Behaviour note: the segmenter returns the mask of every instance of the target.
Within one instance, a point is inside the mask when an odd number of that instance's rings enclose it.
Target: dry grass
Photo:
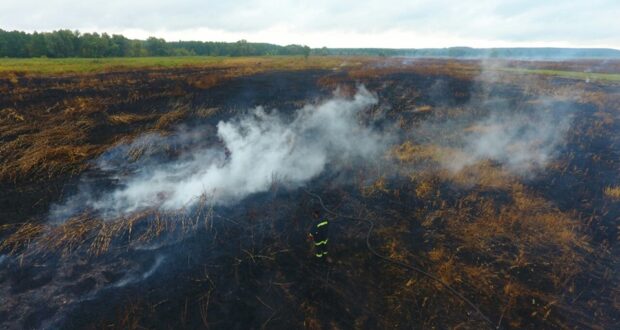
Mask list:
[[[360,199],[359,204],[338,204],[343,209],[354,209],[356,214],[368,214],[377,223],[371,242],[383,255],[424,268],[472,299],[495,319],[502,318],[503,325],[516,328],[538,326],[568,328],[575,324],[566,320],[576,315],[578,292],[587,289],[588,257],[601,251],[590,240],[577,212],[562,211],[496,164],[482,161],[455,171],[445,170],[443,165],[463,156],[461,151],[430,142],[408,141],[392,148],[390,155],[398,165],[396,169],[411,180],[391,181],[392,173],[368,183],[363,177],[355,194]],[[181,103],[172,105],[163,112],[147,109],[134,113],[129,106],[108,114],[114,95],[92,100],[74,96],[50,108],[0,110],[1,137],[0,156],[7,160],[0,164],[0,179],[47,178],[81,171],[87,162],[114,144],[130,141],[140,133],[148,131],[164,132],[179,122],[192,116],[207,118],[219,112],[217,108],[190,110]],[[462,328],[481,328],[467,313],[467,309],[438,284],[395,267],[378,264],[363,246],[366,230],[365,226],[352,226],[340,233],[330,252],[338,261],[335,267],[346,280],[342,288],[328,288],[337,300],[349,296],[352,302],[365,294],[368,299],[360,308],[365,316],[354,319],[363,328],[367,315],[377,315],[379,328],[405,324],[442,328],[466,320]],[[174,240],[204,227],[210,228],[213,211],[204,195],[196,209],[174,212],[150,210],[111,220],[104,220],[86,213],[57,225],[28,223],[2,227],[4,234],[0,250],[15,255],[27,256],[54,253],[69,259],[76,255],[96,256],[164,239]],[[268,63],[273,59],[241,59],[243,67],[220,65],[217,71],[209,71],[183,78],[162,68],[149,72],[149,78],[130,83],[131,77],[119,77],[115,84],[124,83],[132,86],[165,80],[186,81],[194,88],[208,88],[232,77],[275,68],[293,67],[297,69],[313,67],[312,59],[304,64],[295,59],[288,63]],[[477,71],[469,64],[441,66],[431,61],[425,68],[367,68],[368,61],[351,61],[349,74],[344,78],[330,77],[322,81],[327,85],[340,83],[340,79],[360,79],[400,72],[440,75],[454,69],[459,78],[468,79]],[[293,297],[296,290],[280,289],[292,305],[299,306],[307,327],[321,328],[329,324],[321,321],[321,313],[315,302]],[[161,91],[128,93],[128,103],[182,94],[174,84]],[[96,143],[92,132],[103,126],[112,131],[129,125],[133,130]],[[129,306],[118,318],[124,326],[138,326],[140,308]],[[462,115],[466,109],[456,107],[444,115],[441,108],[412,107],[418,111],[456,117]],[[611,103],[597,94],[587,94],[582,100],[596,105],[597,111]],[[253,250],[238,260],[269,260],[265,269],[280,269],[274,258],[258,258]],[[204,325],[208,320],[210,292],[200,300],[200,316]],[[148,151],[149,145],[137,145],[127,153],[130,160],[140,159]],[[615,123],[614,117],[608,113],[596,114],[599,130]],[[602,191],[609,199],[620,199],[620,187],[609,186]],[[573,170],[566,164],[552,164],[549,169],[561,173]],[[95,81],[84,78],[75,90],[94,88]],[[285,201],[278,200],[275,209],[289,210]],[[288,238],[276,242],[284,249],[290,248]],[[331,59],[316,67],[340,66]],[[488,127],[470,126],[465,131],[485,131]],[[584,321],[584,327],[593,325],[591,321]],[[601,277],[613,275],[595,273]]]
[[[489,161],[483,161],[460,168],[451,168],[452,164],[467,163],[461,160],[466,159],[466,155],[462,150],[431,144],[417,145],[410,141],[407,141],[392,148],[390,155],[400,163],[403,167],[406,175],[413,180],[426,180],[429,174],[437,176],[443,180],[450,181],[465,187],[470,186],[477,186],[489,188],[505,188],[515,181],[514,176],[500,166],[493,164]],[[422,186],[418,188],[422,190],[426,188]]]
[[[4,96],[9,103],[21,102],[25,99],[35,99],[52,86],[41,86],[37,79],[47,79],[51,74],[53,87],[64,92],[57,100],[42,100],[43,103],[31,102],[24,106],[0,109],[0,138],[3,142],[0,148],[0,181],[18,181],[25,178],[46,180],[64,173],[76,174],[85,168],[85,162],[95,157],[117,140],[127,136],[134,136],[146,130],[167,130],[190,115],[204,117],[216,113],[211,109],[193,112],[184,104],[170,104],[171,110],[154,112],[150,109],[136,109],[133,103],[168,97],[183,97],[188,94],[187,85],[202,89],[208,88],[237,77],[278,70],[286,71],[339,68],[343,58],[261,57],[257,58],[215,58],[107,59],[94,61],[86,60],[28,60],[8,61],[10,65],[3,65],[0,74],[0,80],[7,79],[13,86]],[[100,134],[119,130],[119,126],[132,126],[131,132],[108,139],[101,139]],[[108,109],[120,105],[129,110],[107,113]],[[359,59],[352,67],[366,64],[371,59]],[[97,75],[105,71],[105,79]],[[93,96],[80,96],[84,93]],[[128,93],[123,96],[120,91]],[[91,144],[92,139],[98,142]]]
[[[412,194],[426,206],[416,212],[424,220],[420,223],[425,229],[424,239],[427,250],[426,260],[433,273],[445,282],[457,287],[466,285],[473,286],[478,294],[478,301],[500,299],[503,320],[512,327],[521,327],[535,320],[560,327],[567,326],[560,315],[571,309],[571,303],[558,294],[574,283],[575,279],[583,274],[588,254],[595,250],[590,244],[590,238],[584,234],[581,224],[573,215],[561,211],[520,184],[519,179],[496,164],[486,161],[467,166],[457,171],[441,169],[448,161],[459,157],[459,151],[431,144],[420,145],[408,141],[391,149],[390,155],[402,165],[405,173],[413,180]],[[402,241],[389,239],[400,234],[383,232],[384,241],[384,251],[404,250]],[[443,201],[452,193],[444,191],[445,187],[455,185],[471,192],[453,201]],[[610,198],[620,198],[620,188],[607,187],[604,194]],[[417,282],[418,292],[424,291],[425,284]],[[405,300],[408,289],[396,294]],[[498,296],[495,288],[503,288],[504,296]],[[530,306],[524,306],[523,301],[537,301]],[[469,130],[479,130],[485,127],[470,127]],[[439,285],[431,290],[444,290]],[[523,318],[524,311],[528,312],[529,318]]]
[[[414,112],[421,113],[428,113],[432,112],[433,108],[432,106],[428,105],[421,105],[423,106],[418,106],[414,108]]]
[[[362,194],[366,197],[368,197],[380,192],[387,193],[389,192],[386,185],[387,181],[384,177],[381,177],[376,180],[370,185],[362,186],[361,189]]]
[[[200,118],[206,118],[211,117],[218,113],[220,111],[219,108],[200,108],[195,110],[194,111],[194,115]]]
[[[21,250],[29,248],[30,244],[43,233],[46,227],[43,224],[29,223],[19,225],[13,234],[3,239],[3,240],[0,244],[0,250],[7,251],[11,254],[14,254]],[[0,229],[3,231],[11,230],[17,225],[5,225]]]
[[[409,163],[413,165],[419,164],[430,161],[436,163],[442,163],[444,164],[459,156],[460,151],[456,149],[441,146],[433,144],[415,144],[411,141],[405,141],[405,142],[392,148],[391,154],[394,158],[403,163]]]
[[[7,129],[0,132],[0,137],[6,140],[0,147],[0,156],[3,160],[0,164],[0,181],[10,181],[14,182],[26,179],[34,181],[41,181],[68,174],[73,175],[81,172],[87,166],[86,161],[94,158],[120,140],[137,135],[148,130],[166,131],[188,115],[187,106],[172,106],[170,111],[146,114],[128,113],[122,112],[109,115],[105,114],[105,100],[79,98],[64,100],[62,106],[58,105],[49,113],[38,113],[36,109],[32,109],[31,120],[20,120],[6,125]],[[133,128],[123,135],[117,135],[104,140],[100,137],[107,131],[115,131],[118,127],[131,125]],[[11,116],[14,111],[6,112]]]
[[[157,57],[123,58],[85,59],[76,58],[60,59],[0,59],[0,74],[7,76],[13,81],[24,75],[44,75],[89,74],[107,72],[117,72],[141,70],[165,70],[177,68],[216,69],[241,68],[247,72],[259,72],[269,70],[285,70],[308,69],[330,69],[339,67],[345,61],[349,62],[349,66],[358,66],[373,59],[371,58],[359,58],[352,62],[350,57],[315,57],[305,58],[301,56],[276,56],[254,57],[218,57],[196,56],[194,57]]]
[[[155,124],[154,127],[157,130],[163,130],[171,127],[183,119],[188,115],[189,111],[188,106],[178,106],[173,108],[174,110],[166,113],[160,117]]]
[[[97,147],[87,144],[85,130],[89,129],[91,122],[83,121],[38,132],[33,134],[23,135],[14,140],[0,146],[0,156],[5,160],[0,165],[0,180],[7,180],[14,181],[24,177],[34,177],[51,178],[63,173],[78,173],[82,167],[84,161],[96,151]]]
[[[19,122],[23,122],[26,118],[16,110],[12,108],[6,108],[1,110],[0,111],[0,123],[5,124],[7,124]]]
[[[436,180],[427,178],[428,179],[424,179],[416,186],[415,191],[415,195],[420,199],[425,199],[432,198],[433,193],[437,192],[436,185],[437,184]]]
[[[513,186],[511,203],[498,207],[495,202],[475,192],[459,200],[454,207],[447,206],[431,213],[425,223],[427,241],[435,243],[428,253],[428,259],[434,273],[445,282],[457,286],[472,285],[478,293],[477,301],[498,297],[494,288],[504,287],[502,308],[505,322],[509,322],[513,328],[533,321],[520,316],[524,307],[520,302],[534,300],[538,302],[529,309],[530,317],[554,324],[562,324],[562,320],[554,317],[551,312],[554,305],[568,307],[570,303],[557,296],[555,292],[561,292],[583,271],[584,257],[592,251],[587,238],[580,233],[578,222],[554,208],[543,200],[533,197],[520,186]],[[549,286],[545,287],[527,282],[519,274],[531,272],[526,278]],[[436,290],[444,289],[438,286]]]
[[[465,167],[459,171],[455,172],[451,171],[443,171],[439,172],[439,175],[444,178],[465,187],[472,186],[476,186],[494,189],[506,189],[517,180],[514,176],[497,164],[493,164],[489,161],[483,161],[476,164]]]
[[[611,187],[610,185],[610,187],[606,187],[604,190],[604,195],[609,198],[616,200],[620,200],[620,186]]]
[[[153,115],[141,115],[129,113],[117,113],[119,114],[109,115],[108,118],[109,123],[113,125],[129,125],[143,121],[147,121],[151,119]]]
[[[458,79],[472,79],[480,74],[480,67],[474,62],[450,60],[420,59],[409,62],[398,58],[374,60],[374,62],[361,58],[356,61],[351,61],[353,67],[348,69],[350,77],[354,79],[363,79],[373,76],[383,76],[402,72],[412,73],[429,76],[444,75],[449,75]]]
[[[209,229],[213,214],[212,207],[204,194],[196,203],[191,211],[184,210],[164,212],[154,209],[146,210],[110,220],[105,220],[87,212],[70,218],[59,224],[42,224],[28,223],[12,225],[4,225],[0,230],[0,234],[8,234],[0,245],[0,251],[6,251],[11,254],[34,255],[58,254],[65,257],[70,257],[74,252],[78,251],[94,256],[102,255],[110,250],[114,246],[113,242],[123,239],[122,245],[126,247],[148,243],[164,235],[179,235],[184,236],[197,230],[200,226]]]

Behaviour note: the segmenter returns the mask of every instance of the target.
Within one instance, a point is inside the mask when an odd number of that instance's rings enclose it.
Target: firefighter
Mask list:
[[[315,257],[319,259],[326,260],[328,257],[328,251],[327,247],[328,241],[328,236],[329,220],[325,217],[321,217],[321,213],[316,209],[313,213],[314,221],[315,223],[312,231],[309,236],[311,237],[314,243],[314,249]]]

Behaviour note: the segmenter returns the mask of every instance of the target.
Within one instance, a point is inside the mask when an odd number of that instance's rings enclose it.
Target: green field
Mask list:
[[[221,57],[199,56],[183,56],[181,57],[161,57],[107,58],[94,59],[90,58],[64,58],[60,59],[40,58],[19,59],[7,58],[0,59],[0,73],[41,74],[89,73],[130,70],[144,68],[165,68],[189,66],[194,67],[220,67],[254,65],[264,65],[274,69],[317,68],[325,68],[337,65],[342,62],[342,58],[338,57],[305,58],[301,56],[275,56],[253,57]]]
[[[0,72],[47,73],[65,73],[69,72],[82,73],[106,71],[120,69],[126,69],[148,67],[173,67],[187,65],[191,65],[212,64],[224,61],[227,58],[221,57],[136,57],[134,58],[103,58],[99,59],[85,58],[66,58],[58,59],[40,58],[18,59],[0,59]]]
[[[302,56],[273,56],[251,57],[222,57],[200,56],[181,56],[177,57],[134,57],[106,58],[64,58],[60,59],[40,58],[17,59],[13,58],[0,58],[0,73],[9,73],[35,75],[93,73],[117,71],[126,71],[147,68],[200,67],[218,68],[229,67],[244,67],[251,70],[253,68],[259,71],[266,69],[292,70],[297,69],[328,69],[341,66],[345,63],[350,66],[355,66],[372,59],[377,60],[377,58],[367,57],[357,57],[323,56],[306,58]],[[620,73],[597,73],[565,70],[533,69],[514,67],[499,67],[495,69],[504,72],[519,74],[530,74],[548,76],[553,76],[571,79],[615,82],[620,81]]]

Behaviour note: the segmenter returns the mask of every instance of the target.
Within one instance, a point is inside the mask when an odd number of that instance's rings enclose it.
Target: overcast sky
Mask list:
[[[178,0],[174,1],[156,0],[0,0],[0,28],[5,30],[48,31],[63,28],[91,32],[121,33],[131,38],[162,37],[168,40],[201,40],[232,41],[243,40],[284,44],[298,43],[316,47],[376,47],[411,48],[462,46],[482,47],[521,46],[600,47],[620,48],[620,0],[381,0],[377,1],[341,0],[280,1],[276,0]]]

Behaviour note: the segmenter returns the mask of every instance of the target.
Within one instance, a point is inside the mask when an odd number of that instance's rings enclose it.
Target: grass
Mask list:
[[[503,67],[496,70],[507,72],[521,74],[534,74],[539,75],[559,77],[572,79],[587,80],[591,80],[613,82],[620,82],[620,74],[614,73],[598,73],[590,72],[568,71],[562,70],[540,69],[531,69],[521,68],[507,67]]]
[[[606,187],[604,190],[604,195],[609,198],[616,200],[620,200],[620,188],[619,186],[615,186],[613,187]]]
[[[570,305],[581,311],[590,298],[579,298],[591,269],[587,258],[600,252],[599,244],[592,244],[582,229],[577,212],[558,210],[552,203],[492,162],[479,162],[457,172],[443,170],[441,165],[463,156],[458,148],[447,147],[443,140],[410,140],[392,148],[390,155],[400,166],[396,169],[412,180],[392,181],[389,175],[369,183],[365,179],[371,176],[360,173],[360,197],[336,196],[344,213],[370,214],[378,226],[372,236],[375,248],[394,259],[421,266],[473,299],[505,325],[517,328],[544,324],[550,327],[566,328]],[[9,74],[8,93],[17,104],[51,85],[68,93],[51,101],[0,108],[0,179],[21,188],[26,180],[42,177],[34,185],[38,191],[47,186],[48,179],[69,172],[78,174],[86,163],[114,144],[132,140],[137,135],[145,132],[166,132],[180,121],[207,118],[227,109],[208,103],[204,108],[193,109],[182,97],[192,94],[192,89],[182,90],[185,83],[200,90],[219,82],[263,70],[294,70],[304,68],[342,68],[345,59],[335,57],[184,58],[63,59],[0,60],[0,75]],[[150,210],[123,218],[105,221],[85,214],[67,220],[60,225],[38,224],[33,221],[0,226],[0,251],[22,258],[55,253],[67,258],[110,254],[167,238],[171,241],[211,224],[213,211],[204,199],[190,212],[167,213]],[[459,315],[460,308],[442,286],[392,267],[377,265],[363,246],[367,228],[355,225],[338,234],[338,244],[332,245],[337,267],[361,271],[334,275],[341,287],[328,287],[333,301],[363,301],[361,292],[368,292],[368,310],[376,310],[386,321],[380,319],[375,327],[393,326],[392,319],[426,328],[446,326],[467,317]],[[329,74],[322,81],[333,87],[409,71],[421,75],[453,74],[464,79],[478,73],[472,64],[428,65],[382,68],[364,59],[347,61],[344,71],[349,76]],[[61,74],[135,70],[135,74],[110,74],[105,79],[87,75],[69,79],[63,84],[51,78],[47,85],[30,84],[19,75]],[[306,327],[322,328],[320,311],[314,299],[309,302],[284,291],[282,301],[302,307]],[[288,239],[288,234],[306,232],[276,229],[268,235],[278,238],[270,245],[257,245],[275,251],[307,252]],[[138,315],[148,309],[146,301],[126,304],[127,314],[119,317],[121,327],[133,327],[146,317]],[[452,107],[448,109],[412,103],[411,109],[457,119],[466,115],[465,108]],[[296,202],[278,199],[266,208],[280,212],[307,214]],[[212,286],[200,298],[200,316],[203,324],[207,323],[207,310],[217,321],[217,310],[208,307]],[[281,269],[273,258],[255,258],[249,251],[252,267],[263,265],[265,269]],[[185,71],[138,73],[139,68],[181,68],[187,66],[199,68],[192,74]],[[572,72],[574,71],[515,69],[507,75],[512,80],[517,74],[540,74],[539,72]],[[295,272],[277,272],[277,283],[298,283]],[[139,145],[127,152],[127,162],[143,157],[146,146]],[[612,104],[605,93],[588,95],[588,103]],[[608,198],[620,198],[620,187],[598,187]],[[599,115],[601,123],[613,124],[613,111]],[[463,128],[467,132],[483,131],[489,127],[474,124]],[[163,103],[162,110],[149,105],[160,99],[175,100]],[[354,320],[358,327],[370,327],[362,318]],[[303,262],[303,253],[287,252]],[[118,85],[132,93],[116,94]],[[192,318],[186,307],[182,319]],[[213,295],[213,305],[217,305],[217,291]],[[235,230],[220,235],[239,235]],[[363,272],[365,266],[372,267],[372,272]],[[219,279],[230,281],[224,272]],[[481,328],[467,323],[464,328]],[[246,257],[238,252],[236,261]],[[83,96],[95,90],[94,97]]]
[[[0,137],[4,141],[0,149],[0,156],[4,161],[0,166],[0,180],[8,178],[14,180],[37,172],[45,177],[52,177],[62,172],[79,172],[85,159],[92,158],[115,141],[107,140],[101,145],[86,144],[95,138],[95,128],[110,130],[131,126],[134,133],[149,129],[164,130],[186,117],[189,111],[182,106],[173,106],[171,111],[152,113],[139,113],[134,106],[123,112],[108,113],[107,109],[113,105],[166,97],[181,97],[187,95],[186,85],[201,89],[209,88],[229,79],[236,77],[274,70],[288,71],[310,69],[331,69],[339,67],[343,60],[336,57],[306,58],[298,56],[281,56],[277,57],[164,57],[85,59],[81,58],[61,59],[36,58],[32,59],[0,59],[0,77],[8,77],[9,84],[0,87],[10,101],[15,102],[46,89],[30,83],[28,76],[61,76],[67,74],[78,74],[77,78],[55,83],[53,87],[69,94],[44,104],[31,103],[26,106],[0,109]],[[193,73],[175,72],[150,73],[145,76],[133,74],[145,69],[182,68],[191,67]],[[104,81],[89,74],[104,72],[127,72],[131,74],[110,75]],[[114,93],[121,85],[129,94],[124,98]],[[96,95],[87,97],[71,96],[90,91],[96,91]]]
[[[149,68],[161,68],[159,69],[186,67],[203,67],[207,68],[248,66],[257,69],[263,67],[267,69],[277,69],[288,70],[310,68],[321,68],[328,69],[342,64],[343,59],[339,57],[312,57],[306,58],[299,56],[237,57],[188,56],[190,57],[148,57],[126,58],[103,58],[99,59],[87,58],[66,58],[60,59],[38,58],[18,59],[8,58],[0,59],[0,73],[13,73],[33,75],[64,74],[75,73],[80,74],[135,70]],[[355,66],[359,61],[349,65]]]
[[[196,231],[200,225],[209,228],[212,217],[211,207],[205,195],[198,200],[198,207],[190,212],[183,211],[166,212],[154,210],[148,210],[110,220],[104,220],[88,213],[81,214],[66,220],[61,224],[38,224],[29,222],[18,224],[9,224],[0,226],[0,233],[9,233],[0,243],[0,250],[10,254],[22,256],[56,254],[68,257],[77,250],[92,256],[97,256],[109,252],[113,247],[113,241],[123,240],[122,244],[126,247],[150,242],[164,235],[185,235]]]
[[[107,71],[123,69],[128,69],[150,67],[159,67],[163,68],[187,65],[201,65],[214,64],[223,62],[226,59],[222,57],[140,57],[136,58],[104,58],[100,59],[86,58],[64,58],[60,59],[38,58],[16,59],[11,58],[7,59],[0,59],[0,72],[38,73],[43,74],[68,73],[86,73]]]
[[[377,58],[363,57],[345,57],[331,56],[327,57],[279,56],[249,57],[188,56],[181,57],[150,57],[120,58],[64,58],[60,59],[40,58],[0,58],[0,74],[50,75],[55,74],[80,74],[138,70],[147,68],[156,69],[191,67],[218,68],[247,66],[259,71],[265,70],[329,69],[345,66],[349,69],[361,68],[370,61],[377,61]],[[616,73],[585,72],[551,69],[534,69],[515,67],[497,67],[498,71],[520,74],[532,74],[584,80],[592,80],[612,82],[620,81],[620,74]],[[442,72],[448,69],[451,73],[462,72],[467,76],[479,72],[472,66],[452,61],[448,63],[428,65],[423,66],[425,70]],[[368,74],[368,66],[361,71],[352,70],[352,76]],[[403,65],[387,68],[382,68],[379,70],[403,70]],[[382,59],[381,61],[389,62],[393,59]],[[10,75],[10,79],[17,79]]]

